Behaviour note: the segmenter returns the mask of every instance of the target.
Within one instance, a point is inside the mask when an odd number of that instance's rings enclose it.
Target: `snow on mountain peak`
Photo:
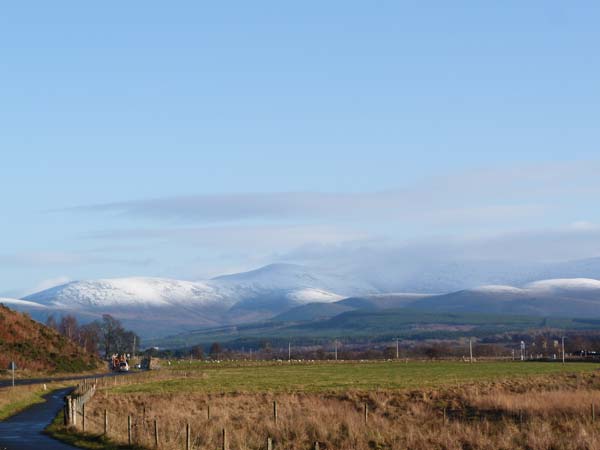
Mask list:
[[[344,297],[340,295],[319,289],[310,288],[302,289],[290,292],[287,296],[289,299],[299,304],[304,304],[317,302],[322,303],[330,303],[338,301],[343,299]]]
[[[0,297],[0,304],[2,304],[13,307],[21,307],[25,308],[29,307],[34,308],[47,308],[43,305],[30,301],[12,298]]]
[[[585,278],[567,278],[563,279],[554,279],[542,280],[530,283],[525,286],[527,289],[540,291],[543,290],[553,290],[557,289],[570,290],[600,290],[600,280]]]
[[[214,289],[205,283],[146,277],[133,277],[129,278],[119,278],[78,281],[59,286],[29,296],[25,299],[50,305],[65,307],[93,307],[143,305],[166,306],[176,303],[190,302],[197,303],[206,303],[222,298]]]
[[[519,294],[523,292],[523,290],[512,286],[504,285],[483,285],[470,290],[474,292],[496,294]]]

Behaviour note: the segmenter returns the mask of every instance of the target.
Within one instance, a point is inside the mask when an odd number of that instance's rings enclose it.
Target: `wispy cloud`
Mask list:
[[[567,163],[508,169],[480,170],[446,175],[428,179],[415,184],[388,191],[340,193],[330,192],[283,192],[192,195],[87,205],[71,208],[71,212],[90,213],[105,213],[122,217],[142,217],[158,220],[171,220],[196,221],[208,223],[254,221],[338,221],[351,220],[373,222],[388,220],[404,220],[447,223],[467,223],[539,217],[545,213],[554,211],[575,194],[586,199],[600,193],[600,182],[597,177],[599,166],[595,163]]]
[[[360,240],[369,238],[371,234],[361,231],[326,225],[230,225],[228,226],[218,226],[167,228],[153,228],[119,229],[102,231],[88,234],[87,238],[114,241],[123,240],[128,241],[147,240],[171,243],[179,242],[185,245],[194,245],[206,248],[217,248],[225,251],[232,248],[241,249],[259,248],[265,251],[272,251],[276,249],[288,249],[309,242],[325,244],[335,244],[343,242]]]

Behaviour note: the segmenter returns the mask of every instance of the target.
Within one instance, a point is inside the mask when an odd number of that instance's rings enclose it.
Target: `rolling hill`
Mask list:
[[[25,314],[10,309],[0,303],[0,368],[5,369],[11,361],[15,361],[19,369],[28,369],[32,371],[77,372],[96,368],[100,363],[96,356],[87,353],[81,348],[55,331],[33,320]]]
[[[520,314],[534,316],[587,317],[600,318],[600,281],[593,279],[575,278],[577,279],[563,279],[543,280],[527,284],[521,288],[509,286],[487,286],[424,298],[409,304],[410,307],[433,312],[473,312],[503,314]]]

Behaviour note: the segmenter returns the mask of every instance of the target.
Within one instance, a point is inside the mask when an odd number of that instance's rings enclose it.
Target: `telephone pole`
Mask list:
[[[291,364],[291,341],[289,341],[288,344],[288,360]]]
[[[565,338],[566,337],[562,336],[562,364],[565,364]]]
[[[338,350],[337,345],[338,347],[337,338],[334,342],[335,354],[335,359],[337,362],[338,358]]]
[[[399,338],[396,338],[396,358],[398,361],[399,357]]]

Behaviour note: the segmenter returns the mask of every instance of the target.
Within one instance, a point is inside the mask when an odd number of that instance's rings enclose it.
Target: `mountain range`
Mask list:
[[[89,321],[109,313],[144,337],[163,336],[184,331],[275,320],[284,322],[322,320],[353,311],[379,311],[389,309],[405,308],[430,312],[514,314],[537,316],[600,317],[600,280],[600,258],[566,263],[529,266],[529,272],[522,271],[523,266],[512,267],[508,264],[492,263],[483,264],[488,272],[487,278],[481,269],[474,275],[470,271],[474,264],[448,263],[444,268],[438,265],[410,278],[405,274],[395,279],[391,267],[383,268],[378,278],[373,276],[375,268],[362,274],[353,269],[325,269],[292,264],[274,264],[252,271],[218,277],[204,281],[187,281],[147,277],[136,277],[75,281],[38,292],[20,299],[0,299],[0,303],[28,313],[37,320],[44,320],[49,315],[73,314],[82,321]],[[455,290],[444,290],[449,286],[460,286]],[[476,284],[480,280],[494,284]]]

